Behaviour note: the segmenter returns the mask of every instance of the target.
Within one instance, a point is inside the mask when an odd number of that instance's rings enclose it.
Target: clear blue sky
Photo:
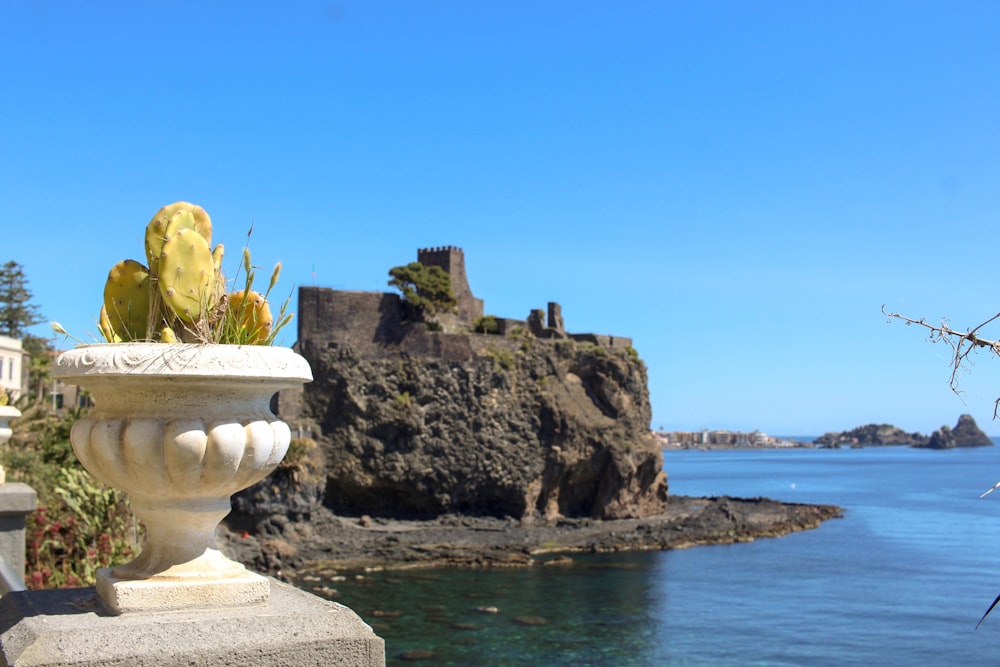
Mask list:
[[[387,268],[414,260],[418,246],[455,245],[464,248],[471,285],[490,313],[518,318],[558,300],[570,330],[631,335],[649,370],[655,428],[725,428],[807,435],[880,421],[927,433],[968,411],[994,436],[993,401],[1000,393],[1000,360],[981,354],[963,382],[964,402],[948,390],[948,349],[911,327],[885,322],[880,306],[969,327],[1000,310],[997,237],[1000,196],[1000,3],[981,1],[596,1],[94,2],[8,0],[0,4],[0,192],[4,216],[0,259],[23,263],[42,313],[83,339],[93,337],[107,269],[122,257],[141,259],[143,226],[161,205],[184,199],[206,207],[233,268],[252,220],[254,260],[267,271],[279,259],[285,268],[279,290],[311,285],[386,291]]]

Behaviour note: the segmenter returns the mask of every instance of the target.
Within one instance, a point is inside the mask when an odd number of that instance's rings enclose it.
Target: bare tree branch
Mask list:
[[[888,312],[883,304],[881,311],[887,318],[900,319],[908,325],[914,324],[925,328],[930,331],[929,337],[932,342],[946,342],[952,349],[951,375],[949,379],[949,386],[957,395],[961,396],[958,386],[958,376],[961,371],[967,370],[963,363],[976,348],[986,348],[1000,357],[1000,340],[992,340],[980,337],[978,332],[991,323],[1000,319],[1000,313],[996,314],[972,329],[965,332],[958,331],[949,327],[945,320],[939,325],[931,325],[924,319],[915,319],[907,317],[895,312]],[[994,419],[1000,414],[1000,397],[994,403]]]

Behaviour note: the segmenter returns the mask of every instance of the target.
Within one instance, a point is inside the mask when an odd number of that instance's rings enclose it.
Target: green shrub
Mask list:
[[[516,364],[515,354],[510,350],[502,348],[497,348],[490,346],[487,351],[488,356],[492,359],[495,365],[499,365],[503,369],[508,370],[513,369]]]
[[[93,585],[98,568],[107,567],[124,562],[134,556],[137,550],[139,526],[131,510],[124,492],[104,486],[95,480],[83,468],[71,467],[62,470],[59,476],[59,485],[51,490],[58,501],[48,505],[42,505],[26,519],[26,585],[32,589]]]
[[[498,323],[495,315],[485,315],[474,320],[472,326],[472,330],[477,333],[488,334],[499,334],[499,323]]]
[[[299,438],[292,438],[285,456],[279,464],[278,469],[285,470],[289,472],[293,481],[298,482],[310,476],[317,468],[316,454],[319,445],[311,438],[301,437]]]
[[[514,339],[534,340],[536,337],[528,330],[522,326],[518,325],[513,327],[507,332],[507,336]]]
[[[38,508],[26,518],[26,585],[32,589],[93,585],[97,569],[122,563],[134,556],[137,549],[139,528],[124,493],[99,483],[84,470],[73,453],[69,440],[69,429],[86,411],[71,408],[59,415],[43,408],[25,415],[15,425],[16,436],[1,454],[8,481],[20,481],[30,484],[38,495]]]

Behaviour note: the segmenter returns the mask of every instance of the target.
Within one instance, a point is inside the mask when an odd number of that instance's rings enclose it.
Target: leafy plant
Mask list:
[[[127,560],[137,549],[140,527],[131,512],[125,494],[97,482],[83,469],[73,455],[68,439],[69,427],[82,415],[80,410],[68,410],[59,415],[43,408],[30,409],[18,422],[15,437],[1,453],[9,481],[28,481],[37,492],[39,506],[26,520],[26,585],[33,589],[93,585],[97,568],[110,566]]]
[[[472,324],[472,330],[477,333],[488,334],[499,334],[499,324],[495,315],[485,315],[475,319]]]
[[[267,289],[263,294],[253,289],[255,274],[248,248],[244,248],[242,268],[246,277],[243,289],[227,293],[227,282],[222,273],[223,244],[212,247],[212,222],[207,213],[199,206],[185,202],[177,202],[160,209],[147,225],[145,232],[145,257],[147,264],[131,259],[122,260],[110,269],[104,291],[104,300],[99,319],[100,332],[108,342],[146,341],[245,344],[272,344],[277,332],[292,319],[287,312],[288,299],[282,306],[276,321],[273,317],[267,299],[280,274],[280,262],[274,269]],[[66,332],[54,322],[52,327],[61,333]]]
[[[138,542],[138,526],[124,493],[97,483],[86,471],[76,467],[62,469],[59,478],[59,485],[53,490],[62,502],[53,507],[40,506],[27,520],[26,583],[30,588],[51,588],[90,584],[95,580],[97,569],[121,562],[133,555]]]

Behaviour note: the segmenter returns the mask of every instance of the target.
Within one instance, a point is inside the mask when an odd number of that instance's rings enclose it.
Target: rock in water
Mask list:
[[[932,434],[925,447],[936,449],[946,449],[960,447],[992,446],[993,442],[978,426],[971,415],[962,414],[953,430],[944,425]]]

